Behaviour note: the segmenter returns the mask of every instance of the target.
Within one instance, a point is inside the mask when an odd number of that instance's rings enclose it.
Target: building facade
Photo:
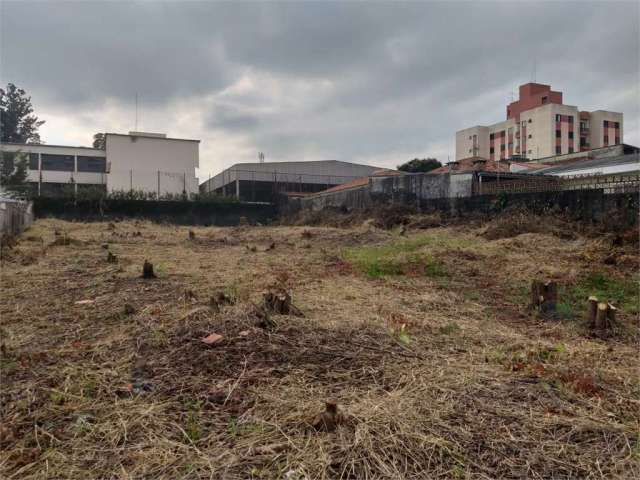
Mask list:
[[[129,132],[129,134],[106,133],[105,138],[105,150],[91,148],[38,144],[0,144],[0,153],[6,158],[20,154],[28,156],[28,174],[27,181],[33,184],[34,190],[41,195],[58,195],[67,190],[80,191],[84,189],[99,189],[107,192],[122,191],[142,191],[160,196],[168,194],[176,195],[194,193],[198,193],[198,183],[195,173],[199,163],[199,140],[192,140],[169,138],[162,134],[139,132]]]
[[[334,160],[246,163],[236,164],[205,181],[200,186],[201,193],[211,193],[227,196],[231,196],[244,201],[272,202],[279,193],[307,193],[318,192],[353,180],[372,175],[381,169],[377,167]]]
[[[549,85],[531,83],[519,86],[519,99],[506,107],[506,120],[489,126],[477,126],[458,131],[456,135],[456,160],[472,157],[480,157],[492,160],[519,158],[536,159],[572,153],[621,144],[623,140],[623,114],[601,110],[591,112],[580,111],[577,107],[563,104],[562,92],[553,91]]]

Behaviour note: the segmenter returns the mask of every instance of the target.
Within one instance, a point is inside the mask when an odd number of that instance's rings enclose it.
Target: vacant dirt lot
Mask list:
[[[0,478],[136,478],[257,478],[261,479],[382,478],[636,478],[640,477],[638,351],[637,238],[585,237],[569,228],[521,228],[520,223],[380,231],[367,222],[358,228],[285,227],[190,228],[131,222],[82,224],[40,219],[3,257],[0,308],[2,336],[1,376]],[[605,338],[596,338],[584,322],[585,298],[594,294],[619,306],[618,327]],[[529,283],[537,276],[558,281],[561,300],[555,318],[540,318],[527,310]],[[286,288],[305,316],[272,315],[266,323],[259,307],[264,290],[275,285]],[[314,428],[314,417],[324,410],[326,400],[338,403],[337,428]],[[141,279],[144,259],[153,263],[157,279]],[[231,304],[210,305],[211,296],[222,291]],[[201,341],[213,332],[224,338],[210,344]]]

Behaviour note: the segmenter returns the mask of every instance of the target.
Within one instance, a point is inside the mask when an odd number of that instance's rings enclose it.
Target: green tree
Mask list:
[[[26,180],[28,173],[28,156],[19,152],[8,152],[2,151],[0,154],[0,185],[6,190],[19,192],[23,192],[27,190]]]
[[[24,90],[16,87],[13,83],[8,83],[6,90],[0,88],[0,141],[12,143],[40,143],[40,137],[38,133],[38,128],[45,122],[34,115],[30,96],[28,96]]]
[[[93,148],[98,149],[105,150],[106,148],[106,135],[103,133],[95,133],[93,137]]]
[[[437,159],[433,158],[428,158],[420,159],[416,158],[396,167],[398,170],[411,173],[421,173],[428,172],[437,168],[441,167],[442,165]]]

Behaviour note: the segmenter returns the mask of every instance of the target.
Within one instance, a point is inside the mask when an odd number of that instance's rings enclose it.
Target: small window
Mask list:
[[[560,114],[556,114],[555,119],[556,117],[556,122],[561,122],[561,116]]]
[[[574,153],[574,148],[570,146],[568,149],[568,152],[569,154]]]
[[[569,131],[568,137],[569,139],[573,139],[574,137],[574,133],[573,131]]]
[[[557,129],[556,128],[555,134],[556,132],[556,138],[561,138],[561,130]]]
[[[528,123],[532,123],[532,119],[530,119],[532,118],[528,119]]]
[[[608,128],[609,126],[608,124],[610,123],[606,120],[604,120],[603,123],[604,128]]]
[[[468,152],[471,153],[472,153],[472,149],[469,149]]]
[[[574,118],[573,116],[569,116],[567,117],[568,123],[573,124],[574,122]]]
[[[526,127],[526,121],[522,121],[521,124],[522,127]]]
[[[504,145],[506,144],[501,144],[500,149],[502,151],[504,151],[506,146]]]
[[[620,127],[620,126],[619,122],[615,122],[614,127],[615,129],[619,129]]]
[[[38,154],[36,153],[30,153],[29,156],[29,169],[32,170],[38,170],[39,168],[39,161]]]
[[[555,148],[555,152],[557,155],[561,154],[561,146],[556,146]]]
[[[586,137],[581,137],[580,140],[580,146],[582,147],[587,146],[587,141]]]
[[[542,104],[544,104],[548,103],[548,98],[547,96],[543,96],[542,99]]]
[[[501,137],[505,137],[506,132],[505,131],[501,131],[500,135]]]
[[[495,134],[493,133],[491,133],[489,138],[491,139],[489,140],[493,140],[495,138]]]
[[[495,150],[494,147],[490,147],[490,154],[494,154]]]
[[[532,138],[532,134],[529,134],[528,137],[530,140]]]

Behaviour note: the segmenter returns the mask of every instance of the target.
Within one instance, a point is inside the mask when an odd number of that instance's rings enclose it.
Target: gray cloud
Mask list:
[[[235,162],[255,160],[255,152],[264,151],[271,160],[333,158],[392,166],[408,157],[453,155],[453,140],[456,129],[503,120],[506,106],[519,84],[530,81],[535,61],[538,80],[565,92],[565,102],[585,109],[602,108],[625,112],[625,141],[638,144],[639,47],[639,5],[635,2],[535,2],[344,3],[66,2],[31,3],[3,1],[0,5],[0,73],[3,83],[11,81],[30,91],[37,110],[47,112],[48,128],[58,144],[71,136],[55,130],[54,124],[71,126],[76,139],[80,132],[90,138],[92,128],[116,129],[127,123],[135,91],[139,93],[148,126],[201,139],[201,166],[209,173]]]

